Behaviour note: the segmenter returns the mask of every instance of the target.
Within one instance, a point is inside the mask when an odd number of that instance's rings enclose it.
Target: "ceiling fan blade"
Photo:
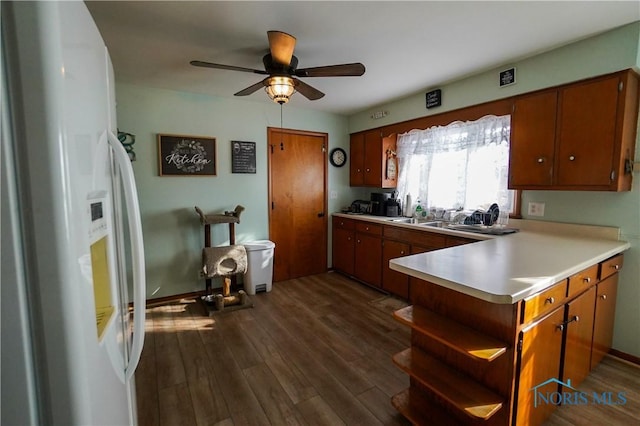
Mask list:
[[[268,31],[269,44],[271,55],[274,61],[285,66],[289,66],[296,42],[296,38],[286,33],[279,31]]]
[[[258,70],[249,68],[227,65],[219,64],[195,60],[190,62],[191,65],[201,67],[217,69],[229,70],[236,71],[249,72],[258,74],[267,75],[268,73],[263,70]]]
[[[296,70],[295,75],[299,77],[325,77],[348,76],[362,76],[365,72],[365,66],[360,63],[352,63],[346,64],[323,66]]]
[[[266,82],[267,82],[269,78],[266,78],[261,81],[242,90],[234,94],[234,96],[246,96],[251,94],[255,92],[261,88],[266,86]]]
[[[298,92],[310,100],[316,100],[322,98],[325,94],[322,92],[307,84],[302,81],[297,79],[293,79],[296,91]]]

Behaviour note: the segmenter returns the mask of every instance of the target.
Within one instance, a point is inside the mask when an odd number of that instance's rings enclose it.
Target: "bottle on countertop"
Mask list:
[[[424,210],[421,204],[421,202],[418,198],[417,203],[417,204],[415,208],[415,213],[414,215],[416,219],[422,219],[426,212]]]

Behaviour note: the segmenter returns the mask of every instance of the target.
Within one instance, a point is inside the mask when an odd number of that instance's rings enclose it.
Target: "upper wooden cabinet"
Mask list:
[[[625,191],[631,189],[631,168],[634,156],[638,115],[638,76],[630,70],[521,96],[515,98],[511,126],[510,168],[509,187],[515,189],[605,190],[610,191]]]
[[[397,160],[395,156],[396,150],[396,136],[392,135],[384,138],[380,129],[371,130],[352,134],[350,142],[350,186],[366,186],[382,188],[394,188],[397,184]]]

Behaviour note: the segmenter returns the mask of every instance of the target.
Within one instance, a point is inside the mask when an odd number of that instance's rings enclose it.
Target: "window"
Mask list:
[[[492,203],[497,203],[503,212],[512,212],[514,208],[515,193],[507,189],[509,151],[510,115],[498,117],[489,115],[476,121],[452,123],[446,126],[437,126],[424,130],[413,130],[398,137],[398,157],[399,167],[398,190],[400,196],[405,199],[407,194],[411,194],[414,204],[419,200],[424,208],[429,208],[474,210],[480,208],[487,209]]]

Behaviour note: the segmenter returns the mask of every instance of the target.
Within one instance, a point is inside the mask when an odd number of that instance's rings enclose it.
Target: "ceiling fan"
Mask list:
[[[294,77],[326,77],[349,76],[362,76],[366,70],[362,63],[354,63],[323,66],[301,69],[297,69],[298,59],[293,53],[297,38],[280,31],[268,31],[269,48],[270,52],[263,57],[264,70],[260,70],[236,66],[226,65],[194,60],[189,63],[194,66],[255,73],[268,76],[261,81],[234,94],[236,96],[247,96],[264,87],[270,98],[281,105],[287,102],[292,94],[297,91],[310,100],[316,100],[323,97],[324,93]]]

